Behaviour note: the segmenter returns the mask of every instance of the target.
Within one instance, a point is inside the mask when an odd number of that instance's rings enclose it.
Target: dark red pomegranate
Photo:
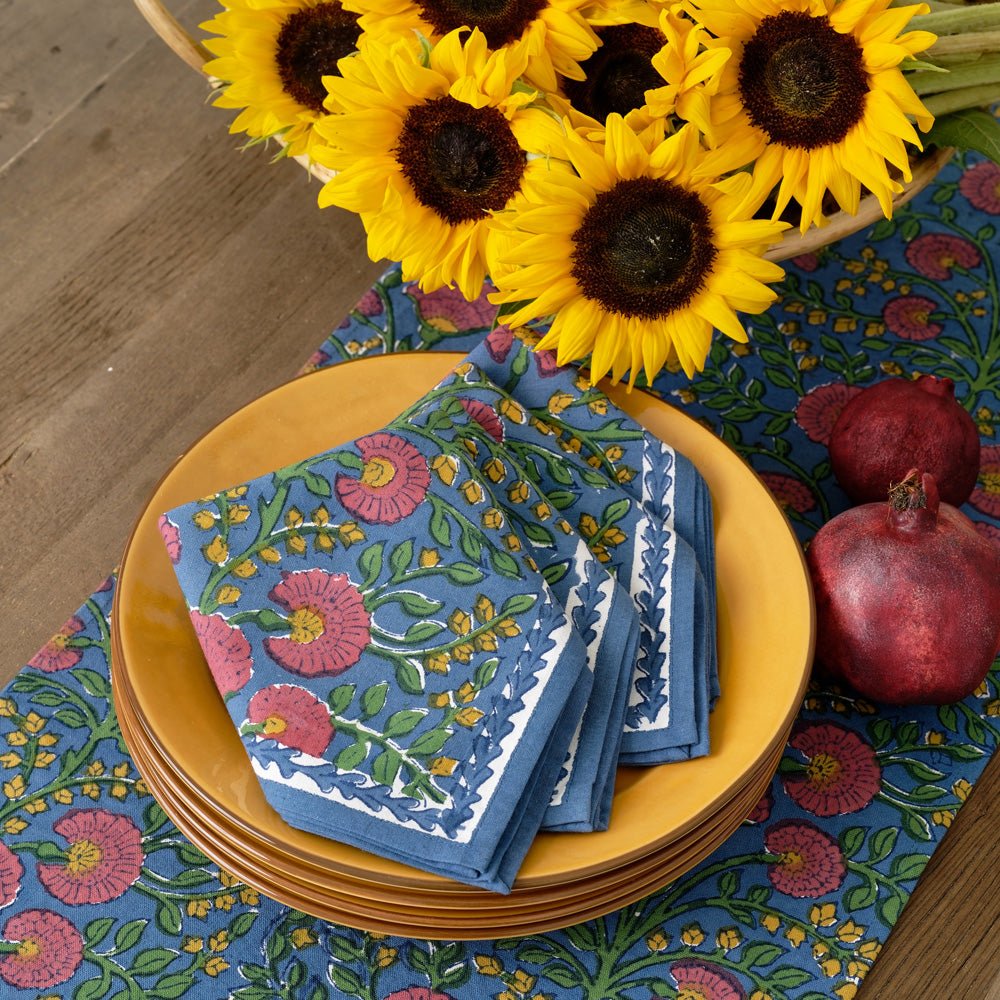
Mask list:
[[[1000,546],[977,533],[970,520],[948,503],[940,503],[934,477],[911,469],[886,503],[868,504],[843,512],[821,528],[808,549],[807,560],[813,582],[817,608],[817,660],[836,676],[870,699],[896,704],[946,704],[967,696],[982,682],[1000,647]]]
[[[917,467],[935,476],[941,499],[957,507],[967,500],[976,484],[980,460],[980,439],[972,418],[955,399],[953,380],[923,374],[915,381],[894,377],[866,388],[847,403],[833,427],[828,444],[834,474],[845,492],[857,503],[883,501],[891,485],[900,481],[908,468]]]

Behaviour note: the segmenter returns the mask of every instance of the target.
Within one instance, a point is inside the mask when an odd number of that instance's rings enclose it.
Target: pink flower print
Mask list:
[[[854,731],[833,723],[803,725],[794,732],[788,745],[805,756],[806,763],[804,772],[783,774],[784,789],[798,805],[814,815],[824,817],[860,811],[874,799],[881,787],[881,770],[873,748]]]
[[[272,685],[255,693],[249,702],[247,719],[255,727],[259,727],[258,734],[264,738],[270,738],[284,746],[320,758],[327,748],[335,732],[327,706],[312,693],[303,688],[293,685]]]
[[[671,964],[670,973],[677,984],[678,997],[687,1000],[745,1000],[746,993],[739,981],[728,971],[713,963],[694,959],[685,959]]]
[[[59,671],[69,668],[78,663],[82,656],[82,650],[67,645],[69,640],[84,629],[84,622],[74,614],[28,663],[28,665],[47,673]]]
[[[760,478],[774,495],[780,505],[784,508],[803,514],[815,509],[816,505],[815,497],[810,489],[795,477],[783,473],[761,472]]]
[[[553,377],[563,370],[563,367],[559,366],[556,361],[556,354],[552,351],[535,349],[534,356],[538,375],[543,378]]]
[[[929,233],[917,237],[907,245],[905,252],[906,259],[921,275],[936,280],[947,280],[952,278],[955,265],[967,270],[978,266],[981,262],[980,252],[972,242],[962,237],[943,233]]]
[[[496,314],[496,307],[489,302],[487,296],[496,289],[487,281],[481,293],[476,299],[469,301],[456,289],[444,287],[431,292],[424,292],[415,286],[408,293],[415,303],[422,320],[444,333],[464,332],[491,327]]]
[[[883,318],[888,329],[903,339],[920,341],[932,339],[940,334],[943,328],[941,324],[931,321],[930,316],[939,308],[937,303],[925,297],[919,296],[904,296],[888,300],[883,309]]]
[[[485,339],[486,348],[492,359],[498,363],[504,363],[507,358],[514,343],[514,336],[510,327],[505,324],[500,324],[491,331]]]
[[[412,514],[424,499],[430,482],[430,475],[426,459],[414,446],[398,436],[384,432],[378,432],[358,439],[356,444],[364,463],[360,480],[340,472],[335,479],[335,491],[342,505],[354,516],[368,523],[393,524]]]
[[[179,563],[182,548],[178,526],[168,519],[167,514],[162,514],[158,521],[158,528],[167,550],[171,563],[175,564]]]
[[[981,448],[979,477],[968,502],[978,510],[994,518],[1000,518],[1000,445],[989,445]]]
[[[21,886],[21,880],[24,871],[23,866],[18,857],[5,845],[0,842],[0,908],[7,906],[16,898]]]
[[[288,623],[291,631],[288,637],[267,637],[264,641],[265,651],[286,670],[303,677],[336,676],[357,663],[369,641],[371,620],[362,596],[346,575],[329,573],[319,568],[304,571],[282,572],[282,580],[271,589],[269,598],[288,611]]]
[[[988,160],[976,164],[964,172],[959,181],[959,190],[974,207],[990,214],[1000,214],[1000,165]]]
[[[424,986],[414,985],[400,990],[386,996],[385,1000],[453,1000],[452,996],[443,992],[434,990]]]
[[[363,295],[353,309],[368,318],[380,315],[384,312],[384,307],[383,300],[374,289],[368,289]]]
[[[194,608],[190,613],[195,632],[218,690],[223,697],[242,689],[251,677],[253,664],[250,643],[240,629],[229,625],[221,615],[205,615]]]
[[[471,419],[478,423],[497,443],[502,443],[504,436],[504,428],[499,416],[491,406],[479,400],[463,398],[458,400]]]
[[[770,816],[773,805],[773,790],[769,787],[752,811],[747,817],[747,821],[756,824],[765,822]]]
[[[777,859],[768,866],[768,877],[778,891],[797,898],[814,898],[836,890],[844,880],[847,871],[838,841],[808,821],[786,820],[775,824],[766,831],[764,842],[767,852]]]
[[[851,398],[863,390],[859,387],[840,382],[823,384],[812,389],[800,399],[795,412],[796,421],[810,439],[816,443],[828,444],[832,429],[841,412]]]
[[[62,863],[38,863],[37,870],[39,881],[52,896],[69,905],[94,904],[104,903],[122,896],[139,877],[144,860],[141,831],[129,817],[99,809],[70,811],[52,827],[54,832],[68,841],[67,860]]]
[[[808,253],[792,258],[792,263],[802,270],[808,272],[812,272],[816,271],[819,265],[819,258],[817,254],[813,253]]]
[[[81,964],[84,946],[81,934],[67,918],[51,910],[34,909],[24,911],[11,917],[4,926],[2,933],[4,940],[18,945],[17,951],[5,953],[0,960],[0,978],[10,985],[22,989],[46,989],[69,980]]]

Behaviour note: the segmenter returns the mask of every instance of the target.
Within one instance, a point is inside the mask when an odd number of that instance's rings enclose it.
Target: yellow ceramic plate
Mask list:
[[[658,851],[611,872],[556,886],[516,890],[509,896],[486,894],[471,908],[461,896],[372,883],[327,870],[308,867],[282,853],[270,851],[242,830],[234,829],[219,813],[181,784],[131,714],[126,689],[118,688],[117,706],[122,729],[136,763],[158,801],[185,832],[224,867],[237,865],[245,880],[267,894],[275,883],[309,898],[308,912],[334,920],[327,910],[332,900],[341,906],[345,901],[401,919],[420,919],[423,924],[441,923],[446,929],[444,936],[457,934],[462,929],[479,934],[484,923],[517,927],[527,919],[538,921],[540,906],[551,928],[570,923],[602,901],[608,901],[607,912],[650,891],[668,869],[676,876],[679,864],[695,865],[729,835],[760,800],[780,759],[783,745],[751,781],[711,816],[685,836]],[[365,919],[365,909],[356,911],[357,920]],[[377,926],[365,924],[366,929],[379,930]]]
[[[629,868],[627,877],[606,886],[569,897],[526,901],[518,910],[497,908],[511,898],[485,893],[476,906],[407,904],[402,895],[421,896],[417,890],[387,890],[400,893],[385,900],[365,896],[353,882],[329,872],[324,880],[288,870],[286,860],[279,855],[277,871],[272,858],[259,856],[237,835],[235,839],[212,817],[206,817],[183,789],[177,790],[152,762],[141,756],[127,709],[120,714],[122,728],[140,770],[166,811],[191,841],[233,875],[279,901],[322,918],[361,930],[419,938],[471,940],[540,933],[607,914],[639,899],[689,870],[728,838],[766,790],[780,754],[722,812],[722,816],[697,828],[678,842]],[[438,893],[425,893],[426,898],[437,900]]]
[[[267,804],[203,659],[156,525],[160,514],[191,499],[255,477],[380,428],[436,384],[459,359],[458,354],[391,354],[342,364],[287,383],[241,409],[202,438],[169,470],[137,523],[123,558],[113,614],[116,670],[129,683],[135,715],[186,785],[259,841],[313,865],[388,884],[454,893],[456,883],[287,826]],[[756,771],[780,743],[799,706],[812,659],[814,628],[812,596],[801,550],[781,510],[749,467],[704,427],[650,395],[614,389],[610,396],[655,434],[688,456],[707,480],[715,506],[721,698],[711,718],[712,753],[706,758],[663,767],[620,770],[610,830],[588,835],[541,834],[535,841],[515,884],[527,888],[562,883],[612,869],[654,852],[695,828]]]

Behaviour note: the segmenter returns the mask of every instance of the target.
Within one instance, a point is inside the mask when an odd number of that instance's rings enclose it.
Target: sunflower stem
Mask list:
[[[1000,29],[991,31],[965,32],[940,37],[923,55],[933,60],[943,56],[949,56],[969,54],[978,54],[1000,50]]]
[[[957,7],[952,10],[935,10],[930,13],[914,17],[908,26],[912,29],[928,31],[938,35],[949,35],[964,32],[979,32],[991,30],[1000,27],[1000,2],[988,3]]]
[[[907,79],[916,94],[921,96],[949,91],[960,90],[987,84],[995,84],[1000,82],[1000,57],[995,57],[980,59],[972,63],[955,67],[947,74],[926,71],[909,74]],[[994,101],[996,98],[996,87],[992,92]]]
[[[954,112],[971,108],[984,107],[997,99],[997,86],[993,83],[984,85],[949,91],[930,96],[924,102],[926,108],[935,118]]]

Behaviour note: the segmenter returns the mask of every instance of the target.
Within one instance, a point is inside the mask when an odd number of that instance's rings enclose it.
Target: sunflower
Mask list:
[[[778,218],[793,197],[801,207],[801,230],[824,223],[822,201],[827,190],[845,212],[856,213],[862,184],[876,195],[886,217],[892,216],[892,196],[903,187],[890,173],[889,164],[896,166],[905,182],[911,178],[905,141],[922,148],[910,117],[926,132],[933,120],[899,69],[902,62],[932,45],[936,36],[922,30],[900,34],[913,15],[928,11],[926,4],[890,8],[890,0],[691,0],[691,15],[733,51],[711,107],[714,149],[701,165],[704,174],[717,175],[752,164],[752,184],[739,208],[754,212],[777,187],[773,217]]]
[[[525,78],[531,85],[543,90],[555,91],[558,75],[575,79],[583,78],[579,63],[593,53],[600,43],[581,10],[589,0],[507,0],[503,3],[483,3],[478,0],[345,0],[345,7],[360,14],[359,23],[366,33],[391,41],[416,31],[434,43],[453,30],[463,27],[480,29],[492,51],[508,50],[515,60],[526,57]]]
[[[227,83],[214,102],[218,107],[243,109],[230,126],[230,133],[243,132],[255,139],[280,136],[289,156],[312,155],[316,144],[314,125],[325,114],[323,103],[327,93],[321,78],[337,73],[338,60],[356,50],[360,33],[356,15],[344,9],[337,0],[223,0],[226,9],[200,27],[221,37],[207,39],[204,44],[216,57],[204,65],[205,72]]]
[[[734,310],[759,313],[777,297],[764,283],[781,279],[782,269],[759,256],[788,227],[785,223],[743,218],[734,212],[750,180],[744,173],[717,183],[692,178],[692,168],[702,153],[698,131],[689,123],[673,136],[636,135],[619,115],[610,115],[603,143],[567,130],[562,151],[577,173],[540,181],[527,196],[528,209],[499,216],[496,223],[509,227],[508,270],[494,275],[498,291],[491,300],[499,304],[530,301],[503,318],[514,326],[554,314],[553,325],[537,347],[556,349],[560,364],[591,355],[590,378],[595,382],[610,370],[617,381],[630,369],[632,383],[642,367],[650,379],[673,356],[690,377],[704,366],[714,326],[736,341],[747,341],[746,333]]]
[[[339,172],[319,193],[320,207],[335,205],[359,213],[367,231],[369,256],[401,261],[405,280],[419,279],[423,291],[456,285],[467,299],[477,298],[494,255],[493,248],[505,238],[487,225],[492,213],[506,208],[559,166],[540,158],[529,160],[526,152],[535,152],[533,137],[539,130],[532,121],[548,119],[546,113],[526,108],[537,94],[515,85],[527,58],[508,51],[490,52],[482,32],[451,31],[427,54],[414,34],[386,46],[373,39],[363,52],[341,63],[343,77],[326,80],[331,90],[327,106],[333,113],[316,127],[328,146],[317,153],[320,163]]]

